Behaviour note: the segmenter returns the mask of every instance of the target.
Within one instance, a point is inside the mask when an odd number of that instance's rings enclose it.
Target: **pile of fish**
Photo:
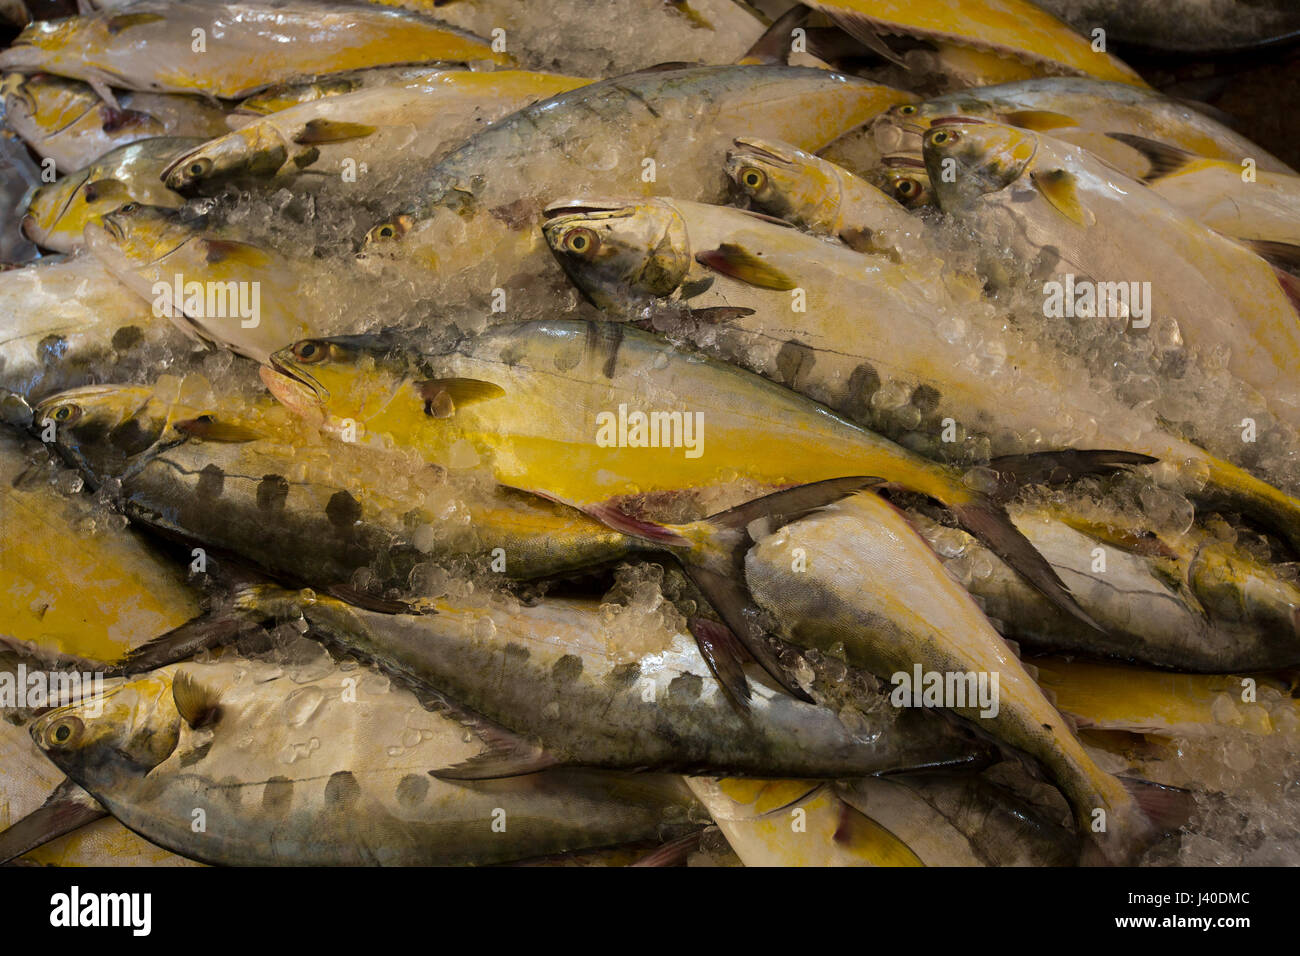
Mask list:
[[[12,3],[13,41],[1,52],[0,395],[0,861],[67,864],[1028,865],[1299,863],[1300,627],[1300,177],[1213,109],[1160,93],[1106,45],[1156,46],[1153,5],[974,0],[606,0],[412,0],[399,6],[289,0],[83,0],[62,19],[34,20]],[[1166,56],[1282,44],[1300,25],[1267,4],[1217,46],[1190,16],[1164,39]]]

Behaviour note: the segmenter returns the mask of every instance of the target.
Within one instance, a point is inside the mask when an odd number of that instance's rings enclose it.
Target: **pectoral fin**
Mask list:
[[[1003,114],[1002,118],[1007,124],[1031,131],[1042,132],[1063,128],[1075,127],[1079,125],[1078,121],[1072,117],[1052,111],[1042,110],[1021,110]]]
[[[725,275],[758,287],[782,291],[786,291],[796,288],[797,283],[779,270],[765,262],[761,257],[750,252],[737,244],[724,243],[716,249],[698,253],[695,257],[697,262]]]
[[[295,143],[301,145],[317,145],[344,142],[369,136],[376,132],[376,127],[357,123],[319,119],[312,119],[306,123],[303,129],[294,138]]]
[[[1056,169],[1054,170],[1031,173],[1031,180],[1036,188],[1055,209],[1067,218],[1078,225],[1088,228],[1095,220],[1094,215],[1081,204],[1077,189],[1077,181],[1074,175],[1066,170]]]
[[[425,413],[436,418],[450,418],[458,408],[505,395],[505,390],[494,383],[466,378],[448,378],[420,381],[416,385],[418,393],[425,403]]]

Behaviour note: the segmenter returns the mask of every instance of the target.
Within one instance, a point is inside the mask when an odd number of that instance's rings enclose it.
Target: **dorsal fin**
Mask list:
[[[213,723],[219,715],[219,703],[220,691],[202,683],[188,671],[179,671],[172,680],[173,697],[178,713],[194,729]]]
[[[1144,182],[1150,183],[1175,173],[1200,157],[1191,152],[1175,146],[1132,134],[1111,132],[1107,136],[1125,144],[1142,153],[1151,165],[1142,178]]]

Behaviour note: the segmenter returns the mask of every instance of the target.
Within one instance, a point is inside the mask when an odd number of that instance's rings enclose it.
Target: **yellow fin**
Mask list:
[[[1044,110],[1021,110],[1003,114],[1003,118],[1007,124],[1031,131],[1049,131],[1055,129],[1074,127],[1079,125],[1078,121],[1069,116],[1055,112]]]
[[[178,713],[191,727],[198,728],[215,720],[218,714],[220,692],[200,683],[187,671],[180,671],[175,676],[172,683],[173,697]]]
[[[723,274],[755,286],[781,291],[786,291],[796,288],[796,283],[781,271],[763,262],[762,258],[734,243],[723,243],[717,249],[699,253],[695,257],[698,262]]]
[[[416,384],[418,393],[425,402],[425,413],[436,418],[447,418],[455,413],[456,408],[499,397],[505,394],[505,390],[493,383],[479,380],[463,378],[449,378],[422,381]]]
[[[1078,197],[1075,175],[1065,170],[1056,169],[1031,173],[1031,180],[1038,190],[1058,212],[1077,224],[1085,227],[1090,226],[1095,219],[1092,213],[1082,206]]]
[[[300,145],[314,145],[343,142],[349,140],[363,138],[376,132],[376,127],[358,123],[317,119],[313,119],[306,123],[303,130],[294,136],[294,142]]]
[[[886,828],[846,803],[842,803],[839,821],[833,836],[834,841],[847,851],[877,866],[925,866],[919,857],[901,840]]]
[[[250,428],[218,421],[211,415],[202,415],[195,418],[174,422],[173,427],[178,431],[203,440],[231,443],[242,443],[256,440],[265,436]]]
[[[263,267],[271,262],[271,256],[265,251],[251,244],[234,240],[214,239],[202,239],[206,264],[213,265],[220,263],[233,262],[255,267]]]

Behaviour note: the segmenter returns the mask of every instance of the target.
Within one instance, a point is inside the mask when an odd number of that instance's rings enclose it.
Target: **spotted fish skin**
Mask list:
[[[32,724],[32,735],[42,750],[126,825],[154,843],[195,860],[224,865],[446,865],[494,863],[672,835],[685,824],[693,803],[678,778],[649,775],[628,776],[586,771],[555,771],[523,778],[477,783],[446,783],[428,772],[473,755],[480,747],[461,723],[425,709],[414,694],[365,669],[335,665],[323,658],[303,669],[241,659],[170,666],[130,683],[113,682],[98,719],[77,705],[51,712]],[[198,714],[193,709],[205,694],[212,706]]]
[[[613,768],[758,774],[773,772],[822,777],[976,765],[989,758],[982,745],[928,715],[908,714],[897,720],[874,692],[860,701],[863,726],[852,730],[831,710],[755,684],[747,714],[737,709],[711,674],[688,629],[666,626],[653,614],[623,627],[605,622],[597,602],[552,598],[530,607],[513,602],[435,601],[430,615],[380,615],[326,600],[303,604],[305,618],[323,637],[386,662],[521,735],[536,738],[551,757],[563,763]]]

